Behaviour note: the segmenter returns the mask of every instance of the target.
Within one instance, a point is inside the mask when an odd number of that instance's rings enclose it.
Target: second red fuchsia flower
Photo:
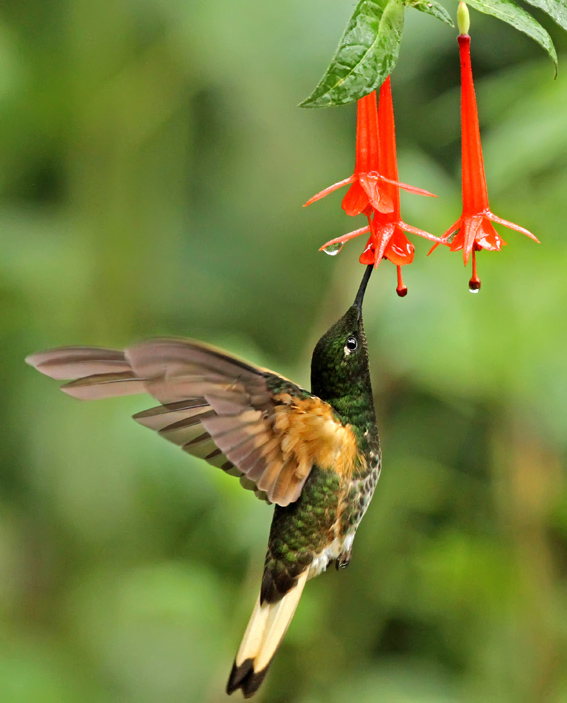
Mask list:
[[[459,8],[459,28],[462,33],[458,36],[461,70],[461,107],[462,195],[463,209],[461,215],[441,237],[444,243],[449,245],[451,251],[462,250],[465,266],[472,255],[473,270],[469,285],[471,292],[477,292],[481,285],[476,268],[476,252],[481,250],[498,251],[506,244],[492,225],[492,221],[522,233],[538,242],[537,238],[528,230],[493,214],[489,206],[479,127],[477,106],[471,65],[468,8],[461,2]],[[439,245],[435,244],[430,253]]]
[[[394,116],[390,81],[388,77],[381,87],[379,105],[377,109],[376,92],[372,93],[358,101],[357,122],[356,160],[354,173],[350,178],[333,185],[311,198],[305,205],[309,205],[344,185],[352,184],[341,204],[346,213],[353,216],[363,213],[368,217],[368,225],[327,242],[321,249],[333,253],[347,241],[362,234],[371,233],[367,245],[360,258],[361,263],[377,266],[383,258],[388,259],[398,267],[398,294],[402,296],[408,292],[402,280],[400,267],[413,261],[414,248],[404,235],[403,230],[439,243],[438,238],[424,231],[408,225],[401,220],[399,188],[418,194],[432,196],[430,192],[398,182]]]

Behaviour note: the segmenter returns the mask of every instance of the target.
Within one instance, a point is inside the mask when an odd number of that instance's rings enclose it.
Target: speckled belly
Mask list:
[[[326,569],[329,563],[336,561],[339,568],[347,566],[349,561],[356,531],[372,499],[380,473],[380,462],[379,457],[376,464],[365,476],[358,479],[351,480],[344,486],[342,491],[343,497],[339,504],[340,521],[337,525],[336,538],[314,557],[309,569],[309,578],[313,578]]]

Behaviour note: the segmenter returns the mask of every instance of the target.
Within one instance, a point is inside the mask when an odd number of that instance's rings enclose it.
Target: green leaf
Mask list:
[[[444,6],[443,6],[435,0],[410,0],[407,4],[411,7],[424,13],[429,14],[439,19],[451,27],[454,27],[454,23],[450,15]]]
[[[524,0],[533,6],[539,8],[545,12],[560,26],[567,31],[567,3],[563,0]]]
[[[527,12],[509,0],[467,0],[467,4],[481,12],[493,16],[506,22],[529,36],[542,46],[547,52],[552,60],[557,72],[557,54],[551,38],[545,29]],[[536,0],[536,2],[542,1],[551,3],[554,0]]]
[[[340,105],[355,101],[375,90],[391,73],[397,62],[404,20],[404,6],[402,0],[360,0],[347,26],[336,53],[323,77],[311,95],[299,106],[315,108]]]

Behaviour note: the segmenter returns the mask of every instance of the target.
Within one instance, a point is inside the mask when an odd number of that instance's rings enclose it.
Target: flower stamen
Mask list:
[[[406,297],[408,290],[403,281],[402,276],[401,266],[397,265],[397,285],[396,292],[399,297]]]
[[[481,287],[481,282],[477,274],[476,261],[476,253],[477,249],[475,245],[472,254],[472,275],[469,281],[469,291],[472,293],[478,293]]]

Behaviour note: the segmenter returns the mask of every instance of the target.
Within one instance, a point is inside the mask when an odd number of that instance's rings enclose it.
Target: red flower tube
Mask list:
[[[321,249],[339,245],[356,236],[370,232],[370,237],[365,249],[360,258],[360,263],[367,265],[372,264],[376,267],[384,257],[398,267],[398,284],[397,291],[400,296],[406,295],[407,289],[403,283],[401,275],[401,266],[412,263],[414,255],[414,247],[405,236],[404,231],[438,242],[438,238],[431,234],[407,224],[401,220],[399,191],[398,186],[398,174],[394,116],[390,78],[388,77],[384,82],[380,90],[378,117],[379,148],[378,159],[379,171],[385,178],[382,188],[384,195],[392,205],[392,209],[387,212],[374,209],[374,213],[366,211],[369,222],[367,226],[327,242]]]
[[[375,212],[370,231],[370,237],[365,250],[360,258],[360,263],[377,265],[382,258],[387,258],[398,268],[398,295],[403,296],[407,294],[407,290],[402,281],[401,266],[412,263],[415,249],[405,236],[404,231],[438,242],[438,237],[405,223],[401,219],[399,189],[387,182],[383,188],[393,204],[393,211],[388,213]],[[381,85],[378,116],[380,143],[379,165],[381,173],[394,182],[398,179],[397,157],[394,116],[390,76]]]
[[[481,250],[498,251],[506,244],[496,231],[492,222],[498,223],[522,233],[538,242],[537,238],[528,230],[495,215],[490,210],[485,177],[476,99],[473,80],[470,53],[470,37],[466,32],[468,28],[468,10],[463,2],[459,5],[461,33],[458,37],[461,69],[461,126],[462,148],[462,214],[441,237],[444,243],[450,245],[450,251],[463,250],[464,263],[467,264],[472,253],[473,269],[469,285],[470,291],[477,292],[481,285],[476,268],[476,252]],[[430,253],[439,245],[435,244]],[[465,30],[461,25],[462,17]],[[455,238],[449,241],[453,233]]]
[[[360,99],[357,104],[357,127],[355,169],[352,176],[330,186],[309,199],[304,205],[307,206],[345,185],[352,184],[342,201],[342,207],[348,216],[356,216],[370,209],[385,213],[392,212],[394,207],[392,201],[385,188],[386,184],[392,187],[403,188],[407,191],[423,195],[433,195],[427,191],[401,183],[382,174],[380,167],[380,149],[376,92],[375,91]]]

